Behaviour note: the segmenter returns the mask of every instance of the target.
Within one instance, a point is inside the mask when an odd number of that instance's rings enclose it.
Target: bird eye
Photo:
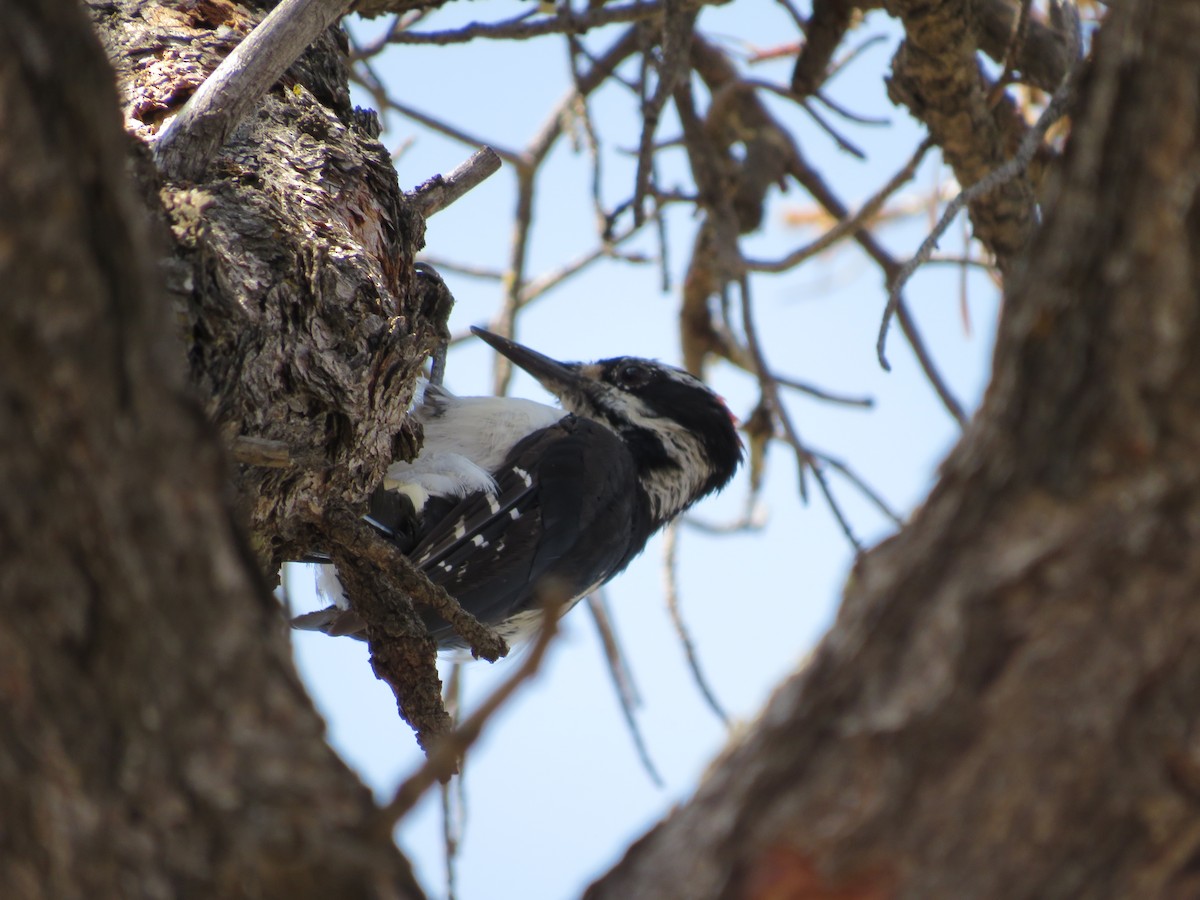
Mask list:
[[[621,365],[616,372],[617,380],[622,387],[631,388],[639,387],[647,383],[650,379],[650,372],[647,367],[638,363],[628,362]]]

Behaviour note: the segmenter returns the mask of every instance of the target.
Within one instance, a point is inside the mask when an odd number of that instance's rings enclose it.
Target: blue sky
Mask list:
[[[592,621],[582,606],[570,614],[540,674],[498,715],[469,759],[463,785],[468,809],[456,878],[459,898],[560,898],[576,894],[675,803],[685,800],[729,736],[695,688],[663,603],[661,540],[657,540],[608,590],[609,602],[643,702],[637,717],[666,787],[655,788],[641,767],[623,721]],[[787,403],[806,442],[850,464],[902,513],[919,503],[958,433],[895,328],[889,345],[893,372],[881,370],[873,349],[885,296],[880,273],[855,250],[846,247],[790,273],[753,278],[755,302],[767,358],[778,372],[837,391],[875,398],[873,411],[838,407],[789,393]],[[799,498],[795,461],[785,446],[772,447],[762,508],[768,523],[761,532],[715,537],[684,527],[679,542],[680,599],[710,683],[740,728],[752,720],[776,684],[797,668],[831,621],[853,552],[810,481],[807,506]],[[480,41],[454,48],[396,47],[378,69],[407,103],[512,149],[528,143],[569,85],[563,39],[551,37],[517,44]],[[540,300],[522,315],[518,339],[564,360],[630,354],[678,362],[677,293],[661,293],[657,267],[605,263]],[[362,643],[297,633],[297,663],[329,725],[329,741],[383,799],[422,759],[387,687],[373,678]],[[870,195],[900,167],[922,136],[903,111],[889,104],[881,80],[897,40],[889,19],[874,13],[857,36],[885,36],[827,88],[831,96],[862,114],[889,118],[891,128],[838,125],[869,154],[866,162],[850,157],[785,101],[770,101],[780,117],[793,125],[803,150],[851,206]],[[968,276],[965,312],[958,268],[934,265],[917,274],[906,295],[946,380],[969,409],[978,403],[987,375],[998,298],[991,282],[977,271]],[[541,177],[531,251],[531,275],[556,268],[595,245],[588,158],[562,142]],[[515,194],[512,173],[503,171],[428,222],[428,254],[501,270],[507,261]],[[781,6],[739,0],[701,12],[700,28],[734,52],[794,42],[795,30]],[[634,99],[624,90],[606,89],[591,106],[607,146],[605,192],[610,206],[629,195],[637,137]],[[409,188],[460,163],[471,149],[392,116],[383,140],[391,147],[415,139],[397,163],[401,186]],[[434,791],[396,833],[431,896],[444,894],[441,801]],[[761,232],[745,240],[747,256],[779,257],[817,235],[785,224],[783,213],[812,205],[795,185],[773,197]],[[489,321],[501,303],[500,284],[442,272],[458,300],[451,324],[455,332]],[[484,394],[490,390],[490,349],[470,340],[450,354],[446,384],[458,394]],[[834,488],[860,536],[870,544],[889,534],[888,522],[835,474]],[[743,418],[758,399],[752,379],[728,366],[714,366],[709,380]],[[420,30],[458,25],[473,15],[504,19],[529,5],[498,2],[451,4]],[[707,522],[733,521],[741,512],[748,488],[744,474],[722,495],[699,506],[693,515]],[[677,288],[697,223],[681,211],[670,219],[669,271]],[[467,709],[520,663],[466,666]],[[901,259],[915,250],[930,223],[920,217],[878,233]],[[318,606],[310,567],[292,566],[287,576],[293,602],[302,610]],[[908,191],[929,192],[947,173],[932,154]],[[663,167],[666,182],[688,185],[683,151],[672,151]],[[787,83],[791,59],[753,68],[754,77]],[[515,380],[513,394],[550,402],[531,378]],[[961,251],[961,227],[953,227],[942,251]],[[613,39],[611,30],[588,38],[593,49]],[[652,239],[633,245],[647,253],[657,252]],[[668,116],[660,134],[678,133]]]

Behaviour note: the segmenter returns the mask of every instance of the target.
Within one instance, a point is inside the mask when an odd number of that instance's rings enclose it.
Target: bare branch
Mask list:
[[[425,763],[400,785],[391,801],[379,810],[375,824],[380,830],[390,834],[396,823],[415,806],[428,788],[456,770],[459,762],[478,738],[486,724],[497,711],[503,707],[520,686],[536,673],[556,632],[560,604],[551,603],[545,608],[541,627],[521,666],[504,682],[460,725],[439,739],[431,748]]]
[[[960,192],[948,205],[935,227],[922,243],[914,256],[901,267],[892,281],[876,345],[878,359],[883,368],[890,371],[890,364],[886,357],[885,346],[891,318],[897,307],[901,291],[919,266],[928,260],[937,246],[938,241],[961,210],[974,200],[1019,176],[1027,169],[1050,127],[1064,115],[1074,89],[1076,69],[1072,69],[1057,90],[1033,127],[1026,134],[1016,154],[1009,160],[989,173],[974,184]]]
[[[854,214],[843,218],[832,228],[813,241],[777,261],[770,261],[747,259],[746,264],[751,271],[776,272],[786,271],[822,252],[861,228],[868,226],[877,217],[889,198],[914,176],[917,168],[932,144],[932,139],[926,138],[918,146],[906,164]]]
[[[671,524],[664,531],[663,581],[667,607],[696,685],[709,707],[727,728],[731,725],[728,713],[717,699],[701,667],[698,655],[681,612],[677,579],[677,552],[678,530],[677,524]]]
[[[206,80],[155,142],[153,152],[159,168],[166,179],[197,181],[229,135],[254,105],[318,36],[332,25],[346,10],[349,0],[283,0],[229,55]]]
[[[640,700],[623,652],[619,645],[609,612],[606,598],[602,589],[588,595],[587,602],[603,646],[609,671],[627,727],[643,769],[654,785],[661,788],[666,785],[651,758],[643,735],[635,715],[635,707],[640,705]]]
[[[436,176],[418,187],[412,194],[420,213],[427,218],[448,206],[499,170],[501,163],[500,157],[492,148],[484,146],[446,176]]]
[[[894,524],[898,527],[903,526],[903,519],[866,481],[842,461],[821,452],[810,450],[812,457],[830,466],[839,472],[846,478],[877,508]]]
[[[418,32],[400,31],[390,36],[389,42],[399,44],[423,44],[442,45],[468,42],[477,38],[521,40],[551,34],[582,34],[594,28],[616,23],[643,21],[661,16],[664,8],[660,3],[635,2],[630,4],[599,7],[585,11],[577,11],[567,4],[560,5],[553,16],[530,22],[526,13],[505,21],[490,23],[473,23],[458,29],[435,32]]]
[[[329,532],[341,545],[353,548],[354,559],[373,567],[394,593],[427,607],[449,623],[470,646],[474,655],[492,662],[506,655],[508,651],[507,644],[491,629],[463,609],[459,603],[441,587],[432,583],[394,544],[382,538],[369,525],[350,513],[332,513],[327,516]],[[336,556],[340,571],[342,567]]]
[[[874,405],[874,399],[870,397],[858,397],[836,394],[812,384],[777,375],[773,378],[781,385],[801,392],[821,400],[837,404],[871,409]]]

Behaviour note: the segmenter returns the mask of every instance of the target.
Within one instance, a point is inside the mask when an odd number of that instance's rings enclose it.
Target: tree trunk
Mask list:
[[[323,510],[357,504],[399,446],[411,378],[437,329],[410,280],[421,222],[408,212],[367,116],[349,110],[335,33],[325,36],[237,132],[200,184],[157,185],[144,151],[122,135],[109,70],[83,18],[68,0],[0,0],[0,696],[0,894],[6,897],[420,896],[367,792],[333,755],[291,665],[281,617],[259,574],[321,542]],[[834,631],[710,774],[696,796],[637,844],[590,896],[680,898],[1192,897],[1200,893],[1200,613],[1200,441],[1200,273],[1200,7],[1191,2],[1115,4],[1079,101],[1061,185],[1029,259],[1010,280],[990,393],[928,501],[902,533],[859,560]],[[249,28],[244,5],[215,1],[174,7],[96,0],[95,21],[117,71],[127,128],[150,135]],[[226,470],[219,447],[267,440],[285,464]]]
[[[410,218],[372,218],[375,182],[391,171],[377,147],[337,156],[301,138],[315,130],[352,132],[315,107],[301,74],[286,95],[263,103],[268,114],[290,107],[300,152],[285,157],[263,114],[245,127],[204,186],[172,186],[162,192],[177,243],[165,255],[181,313],[174,316],[157,267],[169,240],[164,229],[148,227],[145,209],[159,207],[152,166],[122,131],[111,70],[79,6],[70,0],[0,0],[0,553],[0,895],[6,898],[421,896],[368,792],[322,741],[323,727],[293,669],[283,616],[262,582],[307,503],[374,481],[406,402],[403,392],[370,393],[390,378],[404,378],[419,343],[385,313],[402,267],[388,271],[382,258],[395,242],[410,252],[420,233]],[[275,438],[338,460],[338,469],[247,469],[238,476],[244,516],[235,516],[213,419],[225,441],[241,435]],[[185,14],[141,3],[140,17],[120,18],[116,3],[99,10],[110,39],[138,41],[138,24]],[[154,53],[125,61],[146,74],[193,46],[167,41]],[[338,211],[306,180],[317,165],[326,182],[345,188]],[[187,383],[180,329],[188,336],[193,381],[207,388],[202,411]],[[341,466],[352,442],[365,441],[361,466]],[[373,241],[375,269],[361,264],[362,245]],[[323,331],[321,316],[341,316],[341,330]],[[333,214],[358,211],[358,233]],[[242,522],[251,522],[259,558],[251,554]],[[126,108],[145,102],[125,80]],[[355,352],[310,356],[312,344]],[[213,3],[194,6],[212,13],[236,9]],[[131,158],[141,189],[128,178]]]
[[[1009,283],[990,388],[983,407],[946,463],[937,488],[904,531],[858,561],[837,622],[806,668],[780,689],[761,718],[711,771],[695,797],[642,839],[587,896],[678,898],[1139,898],[1200,896],[1200,457],[1200,206],[1200,3],[1113,4],[1079,99],[1064,169],[1031,257]]]

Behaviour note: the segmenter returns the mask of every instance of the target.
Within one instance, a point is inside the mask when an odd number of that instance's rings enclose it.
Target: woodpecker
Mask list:
[[[468,611],[513,643],[531,635],[541,615],[540,591],[549,594],[566,609],[622,571],[641,552],[650,536],[700,499],[726,486],[741,461],[742,447],[732,415],[721,398],[690,373],[650,360],[622,356],[588,364],[560,362],[479,327],[472,332],[536,379],[561,402],[561,409],[523,399],[457,396],[430,384],[414,412],[424,429],[424,447],[413,462],[394,462],[372,497],[367,520]],[[337,605],[295,619],[295,627],[361,637],[365,624],[349,609],[338,587],[325,580],[322,587]],[[424,611],[423,619],[441,649],[466,646],[445,620]]]

